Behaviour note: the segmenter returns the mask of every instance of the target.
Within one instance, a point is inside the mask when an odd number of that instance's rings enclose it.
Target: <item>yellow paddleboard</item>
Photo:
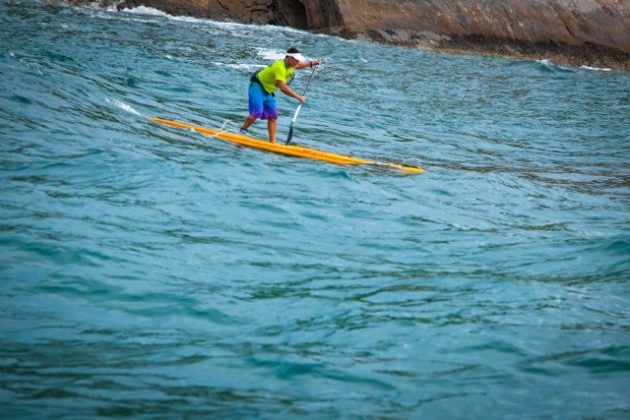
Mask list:
[[[287,145],[260,140],[239,134],[232,133],[219,130],[211,129],[151,116],[150,120],[159,123],[174,127],[188,129],[204,135],[218,138],[222,140],[244,146],[285,155],[310,159],[318,160],[340,165],[370,165],[384,167],[404,172],[410,174],[418,174],[426,172],[423,168],[392,163],[378,162],[309,148],[295,145]]]

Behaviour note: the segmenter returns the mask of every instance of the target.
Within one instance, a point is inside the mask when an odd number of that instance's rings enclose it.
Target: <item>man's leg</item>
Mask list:
[[[263,104],[264,108],[264,112],[265,116],[268,120],[269,141],[272,143],[275,143],[276,137],[276,131],[278,114],[276,104],[276,100],[274,95],[267,95]]]
[[[245,121],[240,129],[241,133],[245,134],[247,129],[259,118],[263,116],[264,104],[264,95],[262,87],[257,83],[252,82],[249,87],[248,94],[248,107],[249,115]]]
[[[255,122],[257,118],[251,115],[249,115],[243,124],[243,125],[241,128],[241,130],[246,130]]]
[[[276,133],[277,119],[273,118],[268,118],[268,123],[269,139],[271,143],[275,143],[276,137]]]

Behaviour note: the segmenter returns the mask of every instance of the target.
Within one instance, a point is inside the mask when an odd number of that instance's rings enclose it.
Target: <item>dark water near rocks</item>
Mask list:
[[[184,416],[261,417],[528,418],[629,418],[630,412],[630,75],[612,71],[558,67],[546,62],[445,55],[314,35],[294,30],[171,18],[145,11],[127,13],[1,0],[0,5],[0,408],[1,417]],[[326,62],[314,79],[294,137],[300,144],[369,158],[421,164],[431,171],[418,177],[365,168],[347,168],[243,149],[186,131],[156,126],[144,118],[156,115],[212,127],[236,128],[245,116],[248,75],[294,45]],[[280,138],[284,137],[296,103],[280,94]],[[303,72],[293,86],[300,91],[309,75]],[[265,124],[257,123],[256,135],[265,136]]]

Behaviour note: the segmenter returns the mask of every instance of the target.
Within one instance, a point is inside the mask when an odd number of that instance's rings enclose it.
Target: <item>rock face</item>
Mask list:
[[[343,19],[341,29],[357,36],[389,42],[426,48],[470,50],[511,55],[552,55],[565,61],[597,63],[603,61],[619,67],[629,66],[630,57],[630,0],[487,0],[481,1],[459,0],[401,0],[394,2],[383,0],[339,0],[340,9]]]
[[[468,51],[516,56],[544,56],[576,64],[606,65],[630,71],[630,0],[395,0],[150,0],[125,0],[117,7],[122,8],[143,5],[160,9],[172,14],[219,19],[229,19],[245,23],[264,23],[282,25],[345,36],[431,49]]]

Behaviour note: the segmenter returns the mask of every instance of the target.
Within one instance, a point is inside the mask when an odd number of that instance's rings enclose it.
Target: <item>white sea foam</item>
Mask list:
[[[305,31],[288,27],[284,27],[271,25],[264,25],[246,24],[229,21],[220,21],[208,19],[185,16],[173,16],[157,9],[144,6],[140,6],[132,9],[123,9],[122,12],[139,15],[157,16],[176,21],[202,24],[236,33],[237,34],[246,30],[250,30],[254,27],[258,30],[270,31],[276,33],[280,31],[287,33],[305,33]]]
[[[279,60],[284,58],[285,56],[285,52],[283,51],[264,48],[256,48],[257,50],[257,54],[262,58],[266,60]]]
[[[147,14],[128,12],[135,9],[124,9],[120,12],[126,13],[127,16],[120,14],[115,5],[102,9],[95,9],[87,8],[83,9],[89,17],[94,18],[109,20],[120,20],[124,21],[146,23],[151,23],[155,21],[150,19],[151,13]],[[140,17],[144,15],[148,17],[144,19]],[[151,9],[157,12],[160,12],[155,9]]]
[[[135,115],[141,116],[141,114],[132,107],[129,105],[121,101],[114,98],[106,98],[106,101],[126,111]]]
[[[606,72],[611,71],[613,70],[610,68],[603,68],[593,67],[585,65],[584,65],[580,67],[582,69],[594,71],[602,71]]]
[[[555,68],[563,70],[571,71],[575,69],[565,66],[560,65],[553,62],[549,59],[542,59],[540,60],[535,60],[539,63],[549,68]]]
[[[205,30],[212,35],[224,35],[226,32],[235,37],[240,37],[259,36],[255,33],[259,31],[269,32],[276,36],[280,33],[289,34],[308,34],[315,37],[322,37],[336,39],[345,42],[352,41],[332,35],[324,34],[312,34],[307,31],[283,26],[252,24],[247,24],[230,21],[221,21],[203,18],[197,18],[186,16],[174,16],[160,10],[154,8],[143,6],[118,10],[114,4],[106,8],[94,9],[85,9],[90,17],[94,17],[104,19],[117,19],[126,20],[143,23],[150,23],[155,22],[151,17],[163,18],[174,21],[186,22],[196,24],[198,29],[201,27],[212,28],[217,32]],[[126,19],[122,17],[125,13],[129,17]]]
[[[122,12],[134,14],[149,15],[166,17],[170,17],[172,16],[164,12],[157,9],[144,6],[139,6],[135,8],[123,9]]]
[[[284,50],[279,50],[263,48],[256,48],[258,56],[266,60],[274,61],[282,59],[286,56],[286,54]],[[305,58],[308,59],[308,56],[307,58],[305,54]]]
[[[556,68],[564,70],[573,70],[576,68],[564,66],[554,63],[549,59],[542,59],[540,60],[536,60],[537,62],[542,64],[547,67],[552,68]],[[596,71],[601,71],[606,72],[613,70],[610,68],[602,68],[594,67],[586,65],[583,65],[578,68],[585,70]]]
[[[233,64],[217,62],[213,62],[213,64],[218,65],[216,66],[228,67],[236,69],[240,69],[253,70],[260,69],[264,67],[263,65],[253,64],[247,64],[243,63]]]

